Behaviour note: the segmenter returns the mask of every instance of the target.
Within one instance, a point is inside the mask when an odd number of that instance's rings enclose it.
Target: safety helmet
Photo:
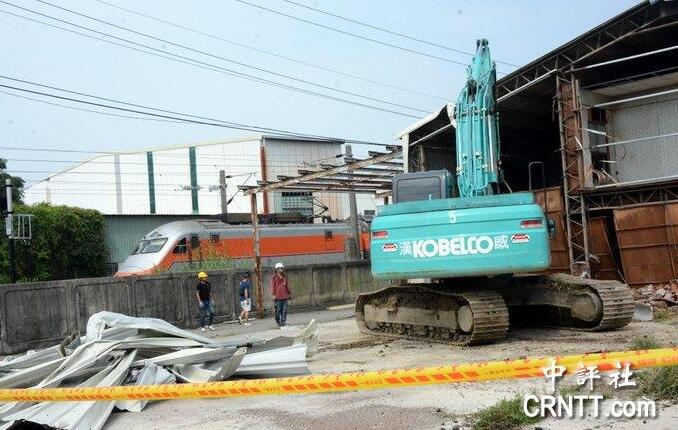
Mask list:
[[[276,270],[279,269],[284,269],[284,266],[282,262],[279,262],[275,264],[275,268]]]
[[[208,277],[207,273],[205,272],[199,272],[197,276],[198,279],[203,279]]]

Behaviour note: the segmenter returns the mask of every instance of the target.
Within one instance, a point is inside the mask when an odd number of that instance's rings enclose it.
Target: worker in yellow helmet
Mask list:
[[[197,296],[200,312],[199,323],[201,331],[204,332],[208,329],[214,331],[213,323],[214,313],[213,300],[211,292],[212,287],[208,280],[208,276],[206,272],[199,272],[197,277],[199,281],[196,288],[196,298]]]

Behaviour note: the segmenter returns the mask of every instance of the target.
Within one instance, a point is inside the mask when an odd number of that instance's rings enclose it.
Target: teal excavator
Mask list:
[[[550,264],[549,237],[555,234],[554,222],[547,218],[531,192],[501,193],[498,184],[502,181],[499,132],[495,93],[496,67],[491,59],[487,39],[477,41],[477,51],[467,71],[467,79],[455,106],[456,136],[456,172],[437,170],[396,175],[393,180],[393,204],[379,207],[371,226],[371,268],[374,278],[392,281],[392,286],[357,296],[356,318],[361,331],[393,337],[430,340],[460,345],[470,345],[497,341],[506,335],[510,321],[588,331],[609,330],[628,325],[634,312],[631,289],[624,283],[583,278],[564,274],[544,275]]]

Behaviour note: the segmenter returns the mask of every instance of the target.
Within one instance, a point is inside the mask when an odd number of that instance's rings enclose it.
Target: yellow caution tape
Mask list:
[[[145,399],[149,400],[240,397],[260,395],[311,393],[363,390],[504,379],[544,377],[543,368],[555,363],[566,368],[566,373],[574,373],[579,365],[596,366],[601,371],[613,370],[628,363],[631,369],[678,365],[678,348],[600,353],[566,356],[532,358],[421,368],[313,375],[285,378],[231,381],[189,384],[72,388],[18,389],[0,389],[0,402],[19,401],[33,402],[40,401],[80,401]]]

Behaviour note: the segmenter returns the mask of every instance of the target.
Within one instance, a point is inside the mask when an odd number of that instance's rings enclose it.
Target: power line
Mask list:
[[[384,108],[309,90],[262,78],[229,69],[181,55],[164,51],[153,47],[105,33],[82,26],[8,3],[0,0],[0,3],[4,3],[16,8],[23,9],[35,14],[42,16],[80,28],[128,43],[162,53],[158,54],[154,52],[150,52],[119,43],[76,31],[10,12],[2,10],[0,12],[30,21],[92,39],[119,46],[136,51],[167,59],[173,61],[247,80],[274,86],[296,92],[323,98],[334,101],[345,103],[383,112],[395,114],[412,118],[419,118],[418,116],[412,115],[402,112]]]
[[[83,160],[67,160],[43,159],[21,158],[13,158],[1,157],[7,161],[20,162],[40,162],[73,163],[113,164],[130,165],[147,165],[147,161],[130,161],[120,160],[119,162],[113,161],[96,161],[95,159]],[[240,161],[244,158],[244,161],[257,161],[260,157],[256,155],[210,155],[204,154],[203,158],[214,160],[214,163],[196,163],[196,166],[210,167],[217,164],[221,164],[221,160]],[[162,162],[154,159],[152,164],[156,166],[186,166],[189,162],[181,163],[172,163]],[[272,155],[265,157],[267,160],[281,158],[299,158],[299,156],[281,154],[279,155]],[[286,161],[276,160],[277,163],[296,164],[292,161]],[[336,158],[335,156],[311,161],[322,161]],[[155,151],[145,151],[148,152],[153,152],[153,156],[160,155],[155,153]],[[125,156],[124,152],[116,155]],[[176,155],[170,154],[166,155],[173,157]],[[184,156],[188,159],[188,152]],[[145,154],[138,155],[145,158]],[[179,149],[187,149],[191,146],[188,147]],[[300,159],[299,163],[303,163]]]
[[[167,151],[181,149],[186,149],[190,147],[195,147],[199,148],[206,145],[188,145],[175,148],[161,148],[153,150],[148,150],[136,152],[108,151],[71,150],[52,148],[34,148],[36,147],[27,148],[12,146],[0,146],[0,149],[18,151],[41,152],[73,153],[98,154],[102,156],[109,155],[117,155],[124,156],[149,152],[153,152],[153,157],[171,157],[188,156],[180,154],[163,154],[158,151]],[[236,159],[242,157],[259,159],[258,155],[241,154],[237,155],[215,154],[206,155],[197,154],[196,158],[207,158],[211,159],[218,158],[231,158]],[[266,158],[281,158],[285,157],[294,158],[298,158],[298,155],[279,154],[274,155],[267,155]],[[339,157],[334,156],[312,161],[320,161]],[[212,145],[219,145],[218,141]],[[228,144],[232,142],[223,142],[223,144]],[[30,160],[33,161],[42,161],[40,160]],[[121,163],[125,163],[123,160]]]
[[[114,103],[158,112],[162,112],[162,114],[155,113],[97,103],[45,93],[0,84],[0,87],[2,87],[49,97],[102,107],[161,118],[178,120],[186,122],[233,129],[252,131],[260,133],[277,133],[299,138],[333,140],[340,142],[364,144],[369,145],[389,146],[391,145],[366,141],[306,134],[277,129],[272,129],[253,126],[200,116],[141,105],[70,90],[11,77],[0,75],[0,78],[62,92]],[[175,116],[178,115],[188,118],[180,118]]]
[[[228,125],[225,124],[174,117],[167,115],[148,112],[125,108],[82,100],[41,92],[31,90],[2,84],[0,84],[1,87],[43,96],[50,97],[73,102],[101,107],[129,112],[157,117],[161,118],[172,119],[185,122],[227,128],[254,131],[253,129]]]
[[[255,66],[239,61],[194,48],[190,46],[178,43],[129,28],[112,23],[66,8],[51,3],[43,0],[35,0],[35,1],[72,14],[82,17],[125,31],[190,51],[248,68],[275,76],[280,77],[324,89],[385,104],[421,112],[428,113],[428,110],[420,109],[361,94],[348,91],[321,84],[281,73],[275,72],[265,68]],[[3,1],[1,3],[12,4]],[[28,9],[31,12],[36,13],[35,11]],[[50,19],[55,17],[48,16]]]
[[[282,0],[288,3],[323,14],[373,29],[404,38],[454,52],[471,56],[475,55],[474,53],[454,48],[448,46],[433,42],[407,35],[363,22],[343,16],[316,8],[290,0]],[[517,65],[497,60],[495,62],[514,67],[520,67]]]
[[[309,20],[285,13],[259,5],[242,0],[234,0],[237,2],[266,11],[315,26],[339,33],[363,40],[390,47],[404,51],[447,62],[460,65],[466,67],[465,63],[430,54],[398,45],[370,38],[322,24]]]
[[[4,158],[6,161],[19,162],[25,162],[38,163],[42,162],[49,163],[97,164],[110,165],[133,165],[146,166],[148,162],[118,161],[120,162],[112,161],[82,160],[66,160],[44,159]],[[183,163],[164,163],[153,160],[152,166],[188,166],[189,162]],[[212,167],[223,163],[218,162],[210,164],[195,163],[195,167]],[[281,162],[292,165],[297,163],[289,162]],[[236,161],[238,156],[232,157],[231,158]],[[211,158],[217,158],[216,156]],[[237,165],[241,167],[241,164]]]
[[[175,123],[179,124],[184,123],[181,121],[167,120],[163,119],[153,118],[147,118],[128,115],[114,114],[115,113],[104,112],[71,106],[66,105],[47,101],[29,97],[4,91],[0,91],[0,93],[10,96],[54,106],[62,107],[63,108],[92,113],[108,116],[149,121],[153,121],[171,123]]]
[[[328,67],[312,63],[276,53],[272,51],[262,49],[199,30],[134,10],[117,5],[103,0],[95,0],[100,3],[158,22],[217,40],[257,52],[272,56],[309,67],[337,74],[343,76],[381,86],[413,94],[431,98],[443,101],[448,101],[448,99],[399,86],[394,85],[338,70]]]

